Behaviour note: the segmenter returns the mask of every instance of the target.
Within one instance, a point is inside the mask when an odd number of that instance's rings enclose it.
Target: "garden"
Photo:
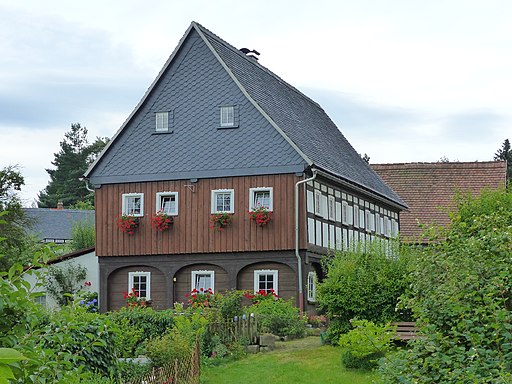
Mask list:
[[[480,197],[460,196],[449,228],[426,228],[426,233],[432,240],[431,245],[423,247],[393,243],[389,246],[376,241],[349,252],[338,252],[324,259],[325,279],[317,285],[319,314],[300,315],[293,303],[280,298],[272,292],[252,292],[232,291],[217,295],[208,290],[192,291],[188,297],[188,302],[163,311],[153,311],[133,292],[125,293],[126,307],[116,312],[98,314],[94,298],[77,295],[67,297],[59,311],[50,311],[35,302],[36,296],[22,275],[39,272],[35,269],[53,256],[51,250],[44,247],[35,256],[29,268],[15,263],[0,280],[0,383],[177,383],[255,382],[272,377],[269,382],[303,382],[314,377],[322,382],[381,383],[512,383],[512,193],[505,191],[485,191]],[[414,321],[419,330],[418,337],[406,343],[397,341],[393,321]]]

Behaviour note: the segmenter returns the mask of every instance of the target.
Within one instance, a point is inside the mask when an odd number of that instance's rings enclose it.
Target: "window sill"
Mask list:
[[[162,135],[173,133],[173,130],[168,130],[170,131],[165,131],[153,132],[150,134],[155,135],[160,135],[164,134]]]
[[[239,125],[233,125],[229,126],[218,126],[217,128],[218,130],[227,129],[234,129],[239,128]]]

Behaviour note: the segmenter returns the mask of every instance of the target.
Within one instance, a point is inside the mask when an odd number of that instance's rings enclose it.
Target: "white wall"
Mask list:
[[[87,291],[99,293],[99,269],[98,260],[95,251],[56,263],[52,264],[53,266],[65,267],[71,264],[84,266],[87,272],[85,281],[91,282],[91,286],[84,286],[82,290]],[[24,275],[24,279],[32,286],[32,292],[46,292],[44,282],[42,280],[46,267],[38,270],[41,273],[28,273]],[[46,305],[50,308],[56,308],[58,306],[54,299],[48,295],[46,297]],[[37,283],[43,283],[43,286],[36,286]]]

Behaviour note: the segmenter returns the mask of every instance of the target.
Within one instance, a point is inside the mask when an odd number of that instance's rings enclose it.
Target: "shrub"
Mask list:
[[[340,336],[339,342],[339,346],[345,349],[342,354],[342,363],[348,368],[352,368],[369,370],[376,367],[379,359],[383,357],[389,350],[394,336],[394,331],[389,325],[379,326],[370,321],[362,320],[353,320],[352,324],[355,328],[347,333]]]
[[[252,312],[258,315],[258,326],[262,332],[268,332],[280,336],[303,337],[305,334],[305,319],[300,317],[298,308],[294,306],[292,298],[288,301],[272,298],[263,300],[258,303],[253,305],[248,308],[248,312]]]
[[[182,315],[176,316],[173,328],[165,335],[151,340],[147,343],[146,352],[151,361],[153,366],[160,367],[170,362],[189,358],[196,343],[197,338],[204,334],[206,330],[207,320],[201,313],[193,309],[189,309]]]
[[[62,306],[69,304],[73,301],[73,296],[82,290],[87,271],[86,268],[79,264],[70,263],[68,265],[59,267],[54,265],[48,267],[46,279],[46,289],[49,295],[54,298],[59,305]]]
[[[215,294],[214,308],[217,312],[217,317],[224,320],[227,319],[231,319],[235,316],[239,316],[242,312],[241,305],[241,300],[245,292],[238,290],[233,290],[225,292],[224,294]]]
[[[81,221],[73,224],[72,229],[72,238],[71,247],[73,251],[75,251],[95,246],[95,227],[94,222],[90,221]]]
[[[396,320],[408,320],[407,315],[396,311],[397,303],[409,284],[408,274],[409,264],[409,256],[406,248],[399,248],[398,242],[393,245],[392,257],[381,243],[374,243],[354,252],[345,252],[337,251],[333,257],[324,261],[324,267],[326,271],[326,277],[323,282],[318,285],[317,298],[320,307],[329,318],[328,340],[336,344],[341,333],[347,332],[351,329],[350,320],[354,318],[362,318],[380,324]]]
[[[127,319],[129,325],[135,329],[142,330],[143,341],[149,339],[165,334],[171,329],[174,323],[174,312],[171,310],[156,311],[148,307],[136,307],[130,308],[124,307],[117,311],[108,313],[107,315],[114,323],[123,325],[124,319]]]
[[[399,351],[380,367],[384,383],[401,383],[405,382],[424,383],[512,383],[512,369],[510,363],[512,355],[512,315],[511,311],[512,279],[512,195],[504,191],[485,192],[478,198],[466,197],[458,202],[458,212],[452,215],[452,228],[440,233],[445,240],[423,250],[419,255],[412,276],[411,292],[404,301],[413,311],[426,337],[409,344],[411,349]]]

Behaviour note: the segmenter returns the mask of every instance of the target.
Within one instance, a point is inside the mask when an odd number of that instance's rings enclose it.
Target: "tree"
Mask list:
[[[45,189],[40,192],[38,198],[38,207],[56,207],[59,200],[66,206],[73,205],[81,201],[86,203],[93,204],[93,193],[87,190],[85,183],[79,180],[88,167],[95,159],[108,142],[109,138],[103,138],[97,137],[93,143],[89,145],[87,137],[88,132],[86,127],[82,127],[79,122],[71,125],[70,131],[65,133],[64,140],[60,142],[60,151],[54,154],[55,158],[52,163],[57,169],[46,169],[50,177],[50,181]]]
[[[409,294],[405,302],[412,311],[423,333],[423,337],[410,344],[410,348],[401,350],[382,364],[381,370],[385,379],[380,382],[396,384],[401,383],[512,383],[510,360],[512,353],[512,262],[512,192],[502,191],[485,191],[477,198],[467,195],[460,198],[449,229],[441,230],[439,241],[433,246],[424,248],[417,257],[415,267],[411,274],[411,284]]]
[[[494,156],[494,160],[503,160],[507,161],[507,177],[508,183],[512,183],[512,151],[510,143],[508,139],[505,139],[504,144],[503,142],[502,148],[497,151]]]
[[[331,342],[337,342],[341,333],[349,332],[351,326],[351,319],[357,318],[371,321],[378,324],[396,320],[408,320],[407,314],[397,312],[396,308],[399,298],[405,291],[409,283],[407,276],[409,260],[408,249],[395,242],[388,248],[385,243],[377,241],[363,245],[354,251],[336,251],[333,257],[324,259],[324,268],[327,277],[318,285],[317,298],[320,309],[324,311],[330,320],[328,336]],[[391,257],[390,253],[396,256]]]
[[[24,184],[24,179],[19,171],[17,166],[10,165],[0,170],[0,212],[3,221],[0,225],[0,238],[6,239],[0,243],[0,270],[7,270],[16,261],[23,262],[23,256],[28,249],[32,248],[34,241],[25,233],[25,229],[30,226],[31,222],[26,216],[22,208],[22,205],[17,193]]]

